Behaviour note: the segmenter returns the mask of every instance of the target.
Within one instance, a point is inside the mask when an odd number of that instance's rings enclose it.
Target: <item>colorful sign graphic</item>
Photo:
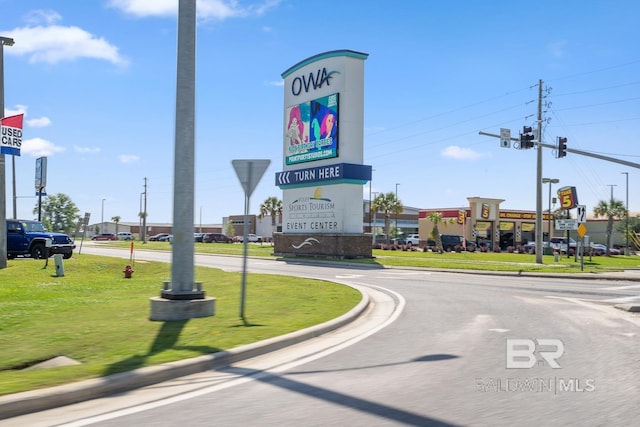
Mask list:
[[[489,219],[490,215],[490,204],[488,203],[482,203],[481,207],[481,211],[480,218],[485,219]]]
[[[285,163],[288,165],[338,157],[338,129],[339,107],[339,93],[331,94],[331,95],[293,106],[286,109],[286,126],[284,134],[285,144]]]
[[[560,202],[561,209],[571,209],[575,208],[578,204],[577,191],[575,187],[564,187],[557,190],[558,197]]]
[[[7,117],[1,119],[0,133],[1,137],[0,142],[0,153],[2,154],[15,155],[20,156],[20,150],[22,142],[23,114]]]

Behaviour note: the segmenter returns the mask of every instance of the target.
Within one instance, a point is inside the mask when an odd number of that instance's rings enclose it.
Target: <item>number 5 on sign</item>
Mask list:
[[[577,219],[578,223],[586,223],[586,205],[578,205],[577,208]]]
[[[576,207],[578,203],[577,192],[575,187],[564,187],[559,189],[558,189],[557,193],[562,209],[572,209]]]

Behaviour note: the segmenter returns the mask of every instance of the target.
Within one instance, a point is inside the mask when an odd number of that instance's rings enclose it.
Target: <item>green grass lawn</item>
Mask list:
[[[580,258],[559,256],[557,263],[552,255],[543,255],[543,264],[537,264],[535,255],[510,253],[453,252],[440,254],[431,252],[391,250],[374,250],[373,254],[377,262],[383,265],[451,269],[480,270],[553,273],[591,273],[621,271],[627,269],[640,269],[640,256],[604,256],[584,257],[583,270],[581,270]]]
[[[148,320],[150,309],[149,297],[159,296],[163,281],[170,281],[170,265],[163,263],[137,261],[132,279],[125,279],[122,272],[127,260],[74,253],[73,258],[64,261],[65,277],[56,277],[52,259],[44,270],[44,260],[23,259],[9,260],[7,268],[0,271],[0,395],[103,376],[146,366],[207,354],[291,332],[332,319],[348,311],[360,301],[360,293],[346,286],[316,280],[269,275],[248,274],[244,323],[239,317],[241,275],[210,268],[196,267],[195,280],[202,281],[207,295],[216,298],[216,316],[176,322],[153,322]],[[29,370],[28,366],[58,356],[66,356],[82,363],[78,365],[45,369]]]

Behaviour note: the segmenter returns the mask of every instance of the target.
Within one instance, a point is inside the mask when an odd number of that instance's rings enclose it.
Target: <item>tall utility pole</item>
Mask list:
[[[630,254],[629,245],[629,189],[628,178],[629,180],[628,172],[623,172],[620,174],[625,174],[626,176],[626,200],[625,205],[626,205],[625,209],[626,211],[626,221],[625,232],[626,238],[625,255],[629,255]]]
[[[610,184],[607,186],[610,186],[610,201],[613,202],[614,198],[613,193],[614,195],[613,191],[613,188],[617,186],[616,184]]]
[[[398,238],[398,214],[396,211],[395,216],[395,237]],[[395,199],[396,205],[398,202],[398,186],[401,184],[397,183],[395,185]]]
[[[7,268],[6,212],[6,182],[5,155],[0,153],[0,268]],[[13,38],[0,37],[0,117],[4,117],[4,63],[3,54],[4,46],[12,46],[14,42]]]
[[[543,238],[542,197],[542,140],[543,133],[542,128],[542,86],[543,82],[540,78],[539,82],[538,99],[538,131],[536,181],[536,219],[535,223],[536,233],[536,263],[541,264],[543,263],[543,249],[542,242]]]
[[[144,180],[144,209],[142,213],[142,239],[143,243],[147,243],[146,236],[146,229],[147,207],[147,177],[145,177]]]

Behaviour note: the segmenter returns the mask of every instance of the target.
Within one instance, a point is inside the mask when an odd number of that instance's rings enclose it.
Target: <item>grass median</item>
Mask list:
[[[592,273],[622,271],[626,269],[640,269],[640,256],[585,256],[583,262],[574,256],[561,255],[556,262],[553,255],[543,255],[543,264],[537,264],[535,255],[529,254],[500,252],[454,252],[444,253],[403,250],[389,250],[373,249],[373,259],[349,260],[344,262],[393,266],[399,266],[444,269],[482,270],[512,272],[559,273]],[[219,243],[195,243],[195,251],[201,253],[242,256],[243,245],[236,243],[231,244]],[[248,256],[261,257],[272,257],[273,247],[269,243],[259,244],[252,243],[248,245]],[[172,250],[169,242],[148,242],[144,245],[140,242],[134,242],[135,250]],[[112,242],[101,242],[98,244],[112,247],[129,248],[132,242],[118,241]]]
[[[239,317],[239,305],[241,274],[196,266],[195,280],[202,281],[207,295],[216,298],[216,316],[177,322],[153,322],[148,320],[150,308],[149,298],[159,295],[163,281],[171,280],[170,266],[164,263],[136,261],[132,279],[125,279],[122,271],[127,260],[75,253],[73,258],[64,261],[65,276],[57,278],[52,259],[45,270],[45,260],[22,259],[10,260],[7,267],[0,272],[0,395],[52,386],[90,378],[94,378],[147,366],[208,354],[288,333],[329,320],[345,313],[360,301],[360,293],[348,287],[323,281],[283,276],[247,274],[247,292],[244,323]],[[60,356],[70,358],[80,364],[35,370],[35,364]]]

